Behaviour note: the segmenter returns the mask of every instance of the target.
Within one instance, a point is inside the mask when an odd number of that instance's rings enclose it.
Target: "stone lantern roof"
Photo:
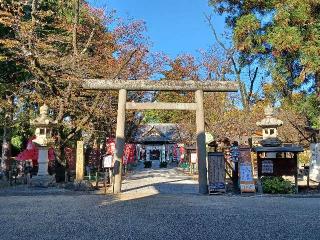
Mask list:
[[[265,118],[260,121],[256,123],[256,125],[261,127],[262,129],[263,140],[260,142],[262,146],[268,146],[272,147],[279,146],[281,145],[281,141],[278,138],[278,133],[277,128],[283,125],[283,122],[273,117],[274,113],[274,112],[273,108],[269,105],[264,109],[265,117]]]
[[[51,125],[55,125],[57,123],[51,119],[48,115],[48,111],[49,109],[47,105],[45,104],[40,107],[40,116],[30,121],[30,124],[33,125],[37,127],[47,127]]]
[[[265,117],[265,118],[255,124],[263,128],[267,128],[274,127],[276,128],[283,125],[283,121],[280,120],[273,117],[274,113],[274,109],[269,105],[264,109]]]
[[[40,107],[40,115],[36,118],[35,119],[30,121],[30,124],[36,127],[35,134],[36,138],[31,141],[36,144],[38,145],[36,146],[46,147],[51,144],[53,143],[52,133],[52,129],[56,123],[56,122],[51,119],[48,115],[48,111],[49,109],[48,107],[45,103],[44,105]]]

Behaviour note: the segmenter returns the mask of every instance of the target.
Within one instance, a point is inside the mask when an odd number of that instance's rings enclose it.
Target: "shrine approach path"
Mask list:
[[[181,169],[177,168],[175,163],[173,163],[166,168],[159,168],[159,162],[154,161],[152,168],[144,168],[144,165],[141,163],[128,174],[125,178],[122,184],[122,192],[121,196],[125,198],[126,196],[139,195],[146,196],[144,195],[163,194],[198,194],[198,183],[196,177],[184,173]]]
[[[144,169],[142,163],[125,177],[123,182],[122,193],[117,195],[82,192],[78,192],[57,188],[24,188],[19,186],[8,189],[0,189],[0,239],[21,240],[31,239],[48,240],[58,240],[62,239],[79,240],[97,239],[102,240],[185,240],[189,239],[196,240],[216,239],[227,240],[250,240],[254,239],[291,240],[319,240],[320,232],[319,224],[320,208],[319,198],[306,198],[260,195],[249,196],[231,195],[211,196],[198,194],[197,181],[190,176],[183,173],[173,166],[159,169],[155,162],[153,169]]]

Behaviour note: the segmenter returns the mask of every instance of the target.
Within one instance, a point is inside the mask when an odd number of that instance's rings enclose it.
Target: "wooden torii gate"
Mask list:
[[[122,173],[122,160],[125,141],[125,113],[126,109],[146,110],[150,109],[177,110],[192,110],[196,111],[197,154],[198,161],[199,185],[199,193],[204,194],[208,193],[207,182],[206,146],[205,141],[205,129],[203,101],[204,92],[234,92],[238,91],[238,83],[227,81],[214,81],[210,80],[204,81],[194,81],[190,80],[184,81],[177,81],[163,80],[159,81],[145,80],[131,80],[109,79],[87,79],[83,81],[83,88],[90,90],[119,90],[118,101],[116,137],[116,147],[114,155],[114,180],[113,193],[116,194],[121,192]],[[127,102],[127,91],[184,91],[195,92],[195,103],[178,103],[156,102],[141,103]]]

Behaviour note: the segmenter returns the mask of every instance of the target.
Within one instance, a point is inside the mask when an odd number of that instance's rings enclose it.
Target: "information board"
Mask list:
[[[317,144],[311,144],[310,147],[311,152],[310,167],[310,179],[317,182],[320,182],[320,143],[315,143]]]
[[[112,166],[112,162],[113,158],[112,155],[108,155],[104,157],[103,160],[103,167],[106,168],[110,168],[114,166]]]
[[[196,162],[197,164],[197,154],[195,153],[191,153],[191,163],[195,164]]]
[[[273,173],[273,161],[271,160],[264,160],[260,163],[262,163],[262,167],[261,172],[264,173]]]
[[[76,180],[83,180],[84,176],[84,149],[83,145],[84,145],[83,141],[77,141],[76,158]]]
[[[224,154],[221,152],[209,152],[208,155],[208,186],[209,194],[213,194],[217,193],[226,192],[225,177],[225,165]]]
[[[231,146],[230,149],[231,158],[233,162],[238,162],[239,160],[239,156],[240,152],[239,151],[239,147],[237,146]]]
[[[239,165],[240,189],[241,193],[255,193],[255,184],[253,178],[252,168],[251,155],[250,148],[251,147],[243,146],[239,148],[240,152]]]

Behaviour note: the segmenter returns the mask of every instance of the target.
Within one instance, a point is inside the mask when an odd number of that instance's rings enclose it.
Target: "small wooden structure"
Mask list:
[[[133,135],[132,138],[132,142],[136,144],[137,154],[138,160],[150,161],[171,162],[176,162],[180,156],[180,152],[177,144],[182,142],[181,138],[180,129],[177,124],[150,124],[140,125]]]
[[[294,176],[295,182],[296,192],[298,192],[298,166],[297,157],[298,153],[303,152],[303,148],[299,146],[289,145],[283,145],[281,141],[278,137],[278,132],[277,128],[282,126],[283,122],[273,117],[274,113],[273,109],[270,105],[265,108],[265,118],[259,122],[255,123],[262,128],[263,139],[259,142],[262,146],[255,147],[254,150],[257,154],[258,174],[259,179],[263,176]]]
[[[302,147],[298,146],[287,146],[269,147],[265,147],[257,147],[254,149],[257,154],[258,176],[260,178],[263,176],[294,176],[295,182],[296,192],[298,192],[298,164],[297,157],[299,153],[304,151]]]
[[[226,172],[225,171],[225,163],[224,156],[223,152],[209,152],[208,155],[208,190],[209,194],[225,193],[226,192],[225,179]]]

